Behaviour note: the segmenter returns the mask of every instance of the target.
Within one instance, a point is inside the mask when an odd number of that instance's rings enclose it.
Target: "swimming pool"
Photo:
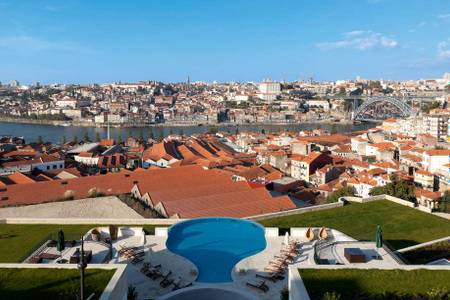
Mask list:
[[[169,250],[188,259],[196,265],[199,271],[197,281],[213,283],[222,282],[232,282],[231,273],[236,263],[245,258],[255,254],[265,249],[266,243],[264,232],[264,228],[260,225],[250,221],[230,218],[202,218],[185,221],[175,224],[169,230],[169,234],[166,246]]]

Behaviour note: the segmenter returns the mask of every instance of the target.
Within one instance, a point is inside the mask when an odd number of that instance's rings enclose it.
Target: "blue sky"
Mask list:
[[[446,0],[289,0],[276,1],[256,0],[167,0],[128,1],[104,0],[90,1],[0,0],[0,81],[5,82],[15,79],[25,83],[37,81],[46,82],[76,83],[149,80],[184,81],[189,74],[192,80],[216,81],[258,81],[264,78],[294,80],[312,77],[319,80],[353,79],[357,76],[374,79],[409,79],[441,77],[443,73],[450,70],[450,2]]]

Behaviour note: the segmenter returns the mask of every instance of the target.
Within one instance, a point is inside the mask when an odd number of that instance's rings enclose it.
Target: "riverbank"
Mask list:
[[[4,122],[0,121],[0,135],[23,136],[27,142],[36,141],[41,138],[45,141],[55,143],[59,143],[64,141],[81,140],[87,137],[92,140],[107,137],[108,130],[104,127],[59,126],[35,123],[33,124],[14,122]],[[321,123],[297,123],[284,125],[278,124],[263,125],[255,124],[242,124],[238,125],[232,124],[227,125],[219,124],[214,127],[219,131],[234,133],[239,132],[260,132],[273,133],[283,131],[298,132],[304,130],[311,130],[319,128],[332,132],[345,133],[366,130],[377,125],[373,123],[350,124],[332,123],[333,124]],[[188,136],[208,132],[212,125],[196,126],[172,126],[165,124],[156,126],[117,128],[110,128],[110,137],[119,141],[124,140],[131,136],[146,139],[148,138],[161,139],[173,134],[184,135]]]
[[[193,121],[181,122],[176,121],[154,124],[133,123],[111,124],[110,126],[114,128],[136,128],[159,127],[181,127],[204,126],[208,127],[212,126],[219,127],[236,127],[243,126],[241,127],[252,126],[286,126],[304,124],[325,124],[330,125],[334,124],[339,125],[351,125],[356,124],[351,120],[341,120],[337,122],[330,120],[307,120],[309,121],[293,122],[276,121],[268,122],[264,122],[242,123],[238,122],[208,123],[197,122]],[[3,123],[28,124],[52,126],[73,127],[107,128],[107,124],[101,124],[90,122],[69,121],[51,120],[39,120],[19,118],[0,117],[0,122]]]

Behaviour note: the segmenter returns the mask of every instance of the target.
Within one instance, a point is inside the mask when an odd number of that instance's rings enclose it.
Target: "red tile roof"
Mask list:
[[[7,178],[14,183],[18,185],[25,184],[34,183],[35,181],[29,177],[19,172],[17,172],[13,174],[8,176]]]
[[[0,205],[34,204],[55,201],[69,197],[76,199],[86,198],[93,188],[106,195],[113,195],[129,193],[134,185],[137,185],[141,195],[148,193],[153,204],[161,203],[170,216],[175,215],[183,217],[218,216],[226,216],[241,217],[296,208],[295,204],[287,197],[272,198],[269,192],[263,188],[254,190],[245,182],[233,182],[229,174],[220,170],[206,170],[198,166],[185,166],[175,168],[159,169],[159,168],[135,172],[125,172],[63,180],[44,181],[27,184],[13,185],[8,185],[4,191],[0,191],[0,198],[7,198]]]

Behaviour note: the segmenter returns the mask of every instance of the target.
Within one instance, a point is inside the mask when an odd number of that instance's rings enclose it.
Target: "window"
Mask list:
[[[49,170],[50,170],[50,166],[47,166],[46,169]]]
[[[58,166],[57,165],[53,165],[53,169],[57,169]]]

